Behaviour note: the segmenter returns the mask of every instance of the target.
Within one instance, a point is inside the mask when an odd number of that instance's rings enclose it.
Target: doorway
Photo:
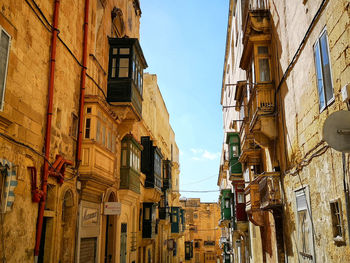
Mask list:
[[[106,263],[110,263],[115,262],[115,253],[114,255],[115,248],[114,250],[115,244],[115,216],[113,215],[106,215],[105,235],[105,249],[104,262]],[[114,193],[111,193],[108,199],[108,202],[116,202]]]

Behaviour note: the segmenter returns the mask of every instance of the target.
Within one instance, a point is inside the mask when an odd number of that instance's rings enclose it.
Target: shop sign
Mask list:
[[[98,221],[98,209],[96,209],[84,207],[83,210],[83,215],[82,220],[83,226],[93,226],[97,225]]]
[[[104,215],[120,215],[121,213],[121,203],[117,202],[105,202],[104,205]]]

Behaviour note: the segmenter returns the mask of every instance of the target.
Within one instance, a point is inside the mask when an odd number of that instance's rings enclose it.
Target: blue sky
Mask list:
[[[141,5],[142,12],[140,38],[143,51],[149,66],[146,72],[157,74],[159,87],[161,91],[170,115],[170,121],[175,133],[178,146],[180,150],[180,190],[198,191],[207,190],[218,190],[217,183],[223,134],[222,115],[220,103],[220,97],[225,47],[228,11],[228,0],[142,0]],[[194,193],[182,192],[181,195],[187,197],[197,197],[206,202],[217,202],[218,192],[202,193]]]

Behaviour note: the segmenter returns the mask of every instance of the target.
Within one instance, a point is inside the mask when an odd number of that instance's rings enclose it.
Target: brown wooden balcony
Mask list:
[[[275,91],[274,86],[271,82],[266,84],[258,84],[252,89],[252,93],[248,105],[248,109],[249,129],[250,133],[254,134],[254,140],[261,145],[265,145],[266,141],[275,139],[277,135],[277,130],[275,120],[275,116],[273,115],[275,108]]]
[[[245,194],[246,208],[246,212],[249,213],[253,213],[251,212],[256,211],[260,210],[260,198],[259,185],[257,181],[255,180],[254,179],[245,189]]]
[[[245,0],[242,6],[242,22],[243,20],[242,26],[242,30],[244,30],[245,31],[250,14],[251,15],[266,15],[267,12],[268,14],[269,6],[268,0]]]
[[[259,181],[260,203],[260,208],[263,209],[269,209],[281,206],[282,204],[281,194],[280,181],[280,173],[278,172],[266,172],[259,176],[261,178]]]

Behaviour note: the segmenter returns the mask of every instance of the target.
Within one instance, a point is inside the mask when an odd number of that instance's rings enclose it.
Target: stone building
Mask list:
[[[158,88],[155,75],[142,75],[147,63],[138,40],[141,11],[139,0],[112,0],[46,1],[36,0],[20,1],[16,0],[0,2],[0,105],[1,239],[0,253],[2,260],[9,262],[33,262],[34,258],[39,262],[178,262],[174,256],[166,260],[160,259],[160,255],[167,255],[170,249],[176,256],[176,248],[181,249],[182,242],[176,242],[181,236],[180,227],[171,232],[170,214],[178,219],[177,224],[181,226],[178,189],[179,181],[179,152],[164,101]],[[167,219],[160,219],[158,213],[164,207]],[[166,231],[159,232],[159,226],[167,227]],[[161,204],[166,195],[170,201]],[[165,240],[170,246],[163,246]]]
[[[220,234],[220,230],[217,225],[220,218],[220,209],[217,203],[212,203],[200,202],[199,198],[184,198],[180,199],[182,209],[185,211],[185,220],[186,226],[184,234],[185,254],[185,258],[186,262],[200,263],[201,262],[217,262],[221,257],[221,251],[219,247]]]
[[[350,256],[349,241],[349,156],[331,148],[323,138],[323,128],[326,118],[336,111],[348,111],[350,73],[349,60],[349,1],[320,0],[294,1],[242,0],[232,0],[230,4],[227,40],[222,89],[222,100],[225,128],[225,142],[230,150],[231,145],[235,146],[234,141],[227,138],[238,133],[240,138],[237,157],[242,166],[242,173],[240,177],[245,183],[245,208],[249,221],[249,227],[245,233],[246,247],[238,253],[235,244],[232,244],[231,253],[242,262],[345,262]],[[230,154],[229,165],[232,163]],[[238,177],[233,174],[232,179]]]

